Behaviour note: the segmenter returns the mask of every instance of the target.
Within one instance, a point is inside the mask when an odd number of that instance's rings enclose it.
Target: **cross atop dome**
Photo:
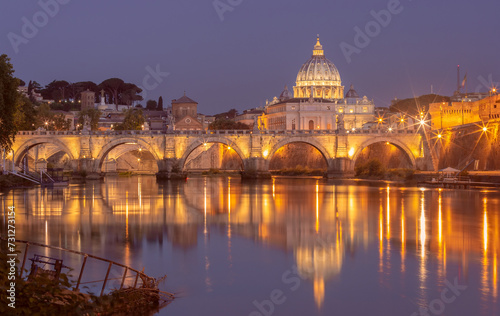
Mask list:
[[[324,56],[324,51],[322,46],[320,42],[320,38],[318,33],[317,38],[317,42],[315,46],[314,45],[313,56]]]

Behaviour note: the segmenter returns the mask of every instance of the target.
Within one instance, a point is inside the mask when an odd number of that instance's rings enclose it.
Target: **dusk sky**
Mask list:
[[[487,91],[487,86],[500,81],[499,55],[500,5],[499,0],[401,0],[361,0],[357,1],[337,0],[271,0],[209,0],[135,1],[61,0],[21,1],[3,1],[0,13],[0,52],[10,57],[16,71],[15,75],[25,81],[35,80],[44,86],[54,79],[72,82],[91,81],[98,83],[108,78],[117,77],[142,86],[145,77],[154,69],[159,68],[158,82],[148,76],[150,87],[144,98],[157,100],[161,94],[166,102],[182,96],[185,89],[188,96],[199,102],[198,111],[205,114],[215,114],[234,108],[240,111],[259,106],[279,95],[286,84],[292,90],[300,66],[311,57],[318,33],[327,57],[337,66],[346,90],[352,82],[360,95],[374,99],[376,106],[388,106],[394,97],[403,98],[430,93],[432,84],[435,93],[451,95],[456,88],[456,66],[461,65],[461,81],[467,71],[468,91]],[[354,42],[357,30],[367,31],[371,34],[367,43]],[[342,51],[342,45],[356,50],[349,55]],[[46,14],[41,3],[48,3]],[[391,15],[377,14],[383,9]],[[379,23],[374,15],[383,17]],[[36,30],[25,25],[33,23]]]

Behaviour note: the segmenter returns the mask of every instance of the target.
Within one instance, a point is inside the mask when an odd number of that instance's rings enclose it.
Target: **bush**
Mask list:
[[[357,177],[368,178],[375,178],[379,179],[384,177],[385,173],[385,169],[382,164],[378,159],[371,159],[365,163],[357,166],[355,168],[355,173]]]

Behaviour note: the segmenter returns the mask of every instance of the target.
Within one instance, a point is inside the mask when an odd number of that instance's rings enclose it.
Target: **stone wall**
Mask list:
[[[462,169],[471,159],[478,160],[477,171],[492,170],[500,170],[500,144],[499,140],[500,128],[500,122],[497,122],[488,124],[486,133],[482,130],[482,126],[471,126],[458,129],[444,131],[442,139],[436,142],[436,149],[439,159],[439,169],[450,167]],[[466,170],[474,170],[474,163],[473,165]]]

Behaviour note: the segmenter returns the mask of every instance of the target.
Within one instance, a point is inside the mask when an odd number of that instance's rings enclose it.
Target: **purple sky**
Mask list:
[[[55,79],[73,82],[90,80],[98,83],[110,77],[118,77],[142,86],[144,78],[159,65],[158,84],[152,75],[146,78],[150,88],[145,99],[157,99],[161,94],[166,103],[181,96],[186,89],[188,96],[199,102],[199,113],[214,114],[235,108],[240,111],[261,105],[282,91],[284,85],[293,86],[300,66],[311,56],[316,34],[320,34],[326,56],[338,67],[346,91],[352,82],[359,94],[374,99],[377,106],[387,106],[394,97],[403,98],[429,93],[433,84],[434,92],[450,96],[456,88],[456,65],[462,65],[462,77],[468,72],[468,91],[486,91],[490,81],[500,82],[499,56],[500,4],[499,0],[401,0],[398,6],[396,0],[336,0],[217,0],[231,10],[216,12],[213,0],[134,1],[130,0],[47,0],[35,1],[2,1],[0,13],[0,52],[10,56],[18,77],[26,81],[35,80],[44,85]],[[341,42],[356,47],[354,42],[356,26],[363,31],[368,24],[373,35],[369,43],[351,55],[350,64],[341,49]],[[377,30],[371,11],[388,10],[389,6],[393,12],[388,23]],[[60,3],[56,14],[45,14],[40,3]],[[39,26],[35,35],[22,31],[26,20],[36,22]],[[18,44],[10,44],[14,37]],[[49,9],[56,11],[52,4]]]

